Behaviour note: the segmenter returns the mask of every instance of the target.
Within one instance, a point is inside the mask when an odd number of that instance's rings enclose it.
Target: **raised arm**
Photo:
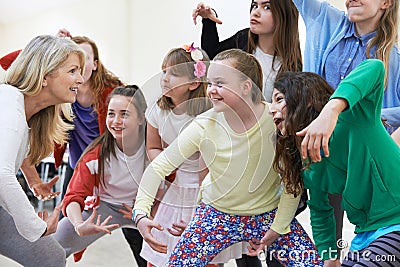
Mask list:
[[[218,19],[216,12],[210,6],[203,4],[205,3],[200,2],[194,10],[193,9],[192,15],[193,21],[196,26],[197,22],[197,17],[201,17],[204,19],[209,19],[215,22],[215,23],[222,24],[222,20]]]
[[[328,1],[312,0],[292,0],[297,8],[305,23],[306,27],[313,23],[320,23],[319,19],[323,18],[326,23],[327,20],[331,20],[331,22],[338,21],[344,16],[344,12],[332,6]],[[332,23],[328,23],[324,26],[331,28],[328,30],[331,31],[339,25]]]
[[[202,3],[200,3],[193,12],[192,16],[195,23],[198,16],[202,17],[202,23],[201,48],[204,49],[210,58],[211,59],[215,57],[219,52],[234,48],[238,48],[244,50],[247,48],[248,38],[248,29],[241,30],[231,37],[220,42],[216,24],[222,24],[222,21],[217,18],[217,15],[214,10],[207,6]]]
[[[364,119],[366,124],[373,124],[380,123],[380,115],[384,85],[384,77],[385,73],[382,61],[375,59],[367,59],[361,63],[341,82],[336,90],[331,97],[329,102],[325,106],[318,117],[308,126],[296,134],[299,136],[304,136],[301,146],[301,154],[303,158],[310,157],[313,162],[321,161],[321,145],[325,157],[329,157],[328,143],[335,127],[340,113],[347,108],[353,111],[347,115],[349,120],[354,120],[361,124]],[[363,102],[364,108],[375,111],[370,117],[366,118],[364,113],[359,105],[363,99],[368,100]]]

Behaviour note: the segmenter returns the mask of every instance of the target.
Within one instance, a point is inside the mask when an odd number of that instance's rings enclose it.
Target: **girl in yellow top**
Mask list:
[[[198,116],[147,168],[142,179],[134,208],[133,218],[145,240],[156,251],[166,253],[168,247],[154,238],[151,233],[153,227],[162,231],[162,227],[147,217],[162,179],[199,150],[209,170],[200,190],[200,203],[193,217],[171,255],[166,266],[205,266],[222,250],[237,242],[248,241],[254,238],[261,239],[275,257],[285,265],[308,266],[322,266],[315,248],[310,239],[294,217],[299,201],[299,197],[281,191],[281,182],[279,176],[272,168],[274,153],[273,137],[274,125],[265,102],[262,101],[262,70],[254,56],[240,50],[233,49],[222,52],[215,57],[210,66],[207,77],[208,85],[207,93],[213,104],[214,108]],[[313,251],[312,255],[304,255],[303,251]]]

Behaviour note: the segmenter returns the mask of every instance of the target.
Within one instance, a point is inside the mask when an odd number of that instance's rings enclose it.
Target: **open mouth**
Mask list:
[[[281,123],[281,122],[285,121],[281,118],[275,118],[273,119],[275,124],[278,129],[280,127],[278,127]]]
[[[78,89],[77,87],[70,87],[70,90],[77,93]]]

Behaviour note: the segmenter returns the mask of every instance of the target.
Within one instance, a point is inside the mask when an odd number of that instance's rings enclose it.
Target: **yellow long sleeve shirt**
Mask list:
[[[200,115],[186,128],[182,132],[172,144],[165,150],[151,163],[143,174],[134,208],[149,213],[159,185],[165,177],[191,156],[195,152],[200,151],[202,156],[208,167],[209,173],[202,184],[200,192],[201,201],[212,206],[218,210],[226,213],[245,216],[261,214],[279,207],[271,228],[278,233],[283,234],[290,231],[289,225],[293,218],[299,202],[299,198],[282,192],[280,179],[277,173],[273,170],[272,165],[274,154],[274,147],[273,140],[274,124],[265,102],[265,111],[256,124],[247,131],[239,134],[233,131],[226,121],[223,113],[217,113],[212,109]]]

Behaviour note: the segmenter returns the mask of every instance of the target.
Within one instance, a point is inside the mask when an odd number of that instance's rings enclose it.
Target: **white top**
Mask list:
[[[85,209],[90,209],[92,206],[97,196],[100,196],[101,200],[115,205],[121,205],[124,203],[133,206],[145,166],[145,147],[144,142],[137,152],[133,156],[128,156],[121,151],[117,146],[115,146],[116,158],[111,153],[110,160],[105,160],[104,173],[104,181],[107,187],[104,187],[101,182],[98,187],[100,188],[94,187],[93,196],[85,198]],[[87,167],[92,174],[98,174],[98,157],[89,160],[85,163]]]
[[[169,145],[173,142],[180,133],[184,129],[193,121],[194,117],[189,115],[185,113],[181,114],[176,114],[171,110],[163,110],[155,103],[146,110],[146,115],[147,123],[158,130],[158,132],[162,140]],[[199,170],[198,152],[196,154],[187,160],[179,166],[179,171],[184,172],[197,173]],[[198,183],[198,176],[196,176],[196,183]],[[190,183],[194,181],[192,181],[185,181]]]
[[[281,59],[276,57],[273,68],[272,67],[273,55],[268,54],[264,53],[257,45],[256,49],[253,54],[256,57],[260,64],[262,68],[263,76],[263,94],[267,102],[271,103],[272,99],[273,85],[278,72],[282,64]]]
[[[47,224],[39,218],[17,179],[16,174],[29,150],[29,129],[26,120],[24,105],[24,96],[18,89],[10,85],[2,84],[0,87],[0,108],[1,110],[0,123],[0,205],[12,216],[18,231],[23,237],[32,242],[36,241],[45,231]]]
[[[133,156],[128,156],[121,151],[116,145],[115,148],[117,159],[112,154],[110,157],[110,161],[106,161],[105,166],[104,178],[107,188],[105,188],[100,184],[99,188],[101,200],[113,204],[122,205],[123,202],[133,207],[133,202],[136,197],[138,189],[144,170],[146,160],[145,159],[145,146],[144,143]]]

